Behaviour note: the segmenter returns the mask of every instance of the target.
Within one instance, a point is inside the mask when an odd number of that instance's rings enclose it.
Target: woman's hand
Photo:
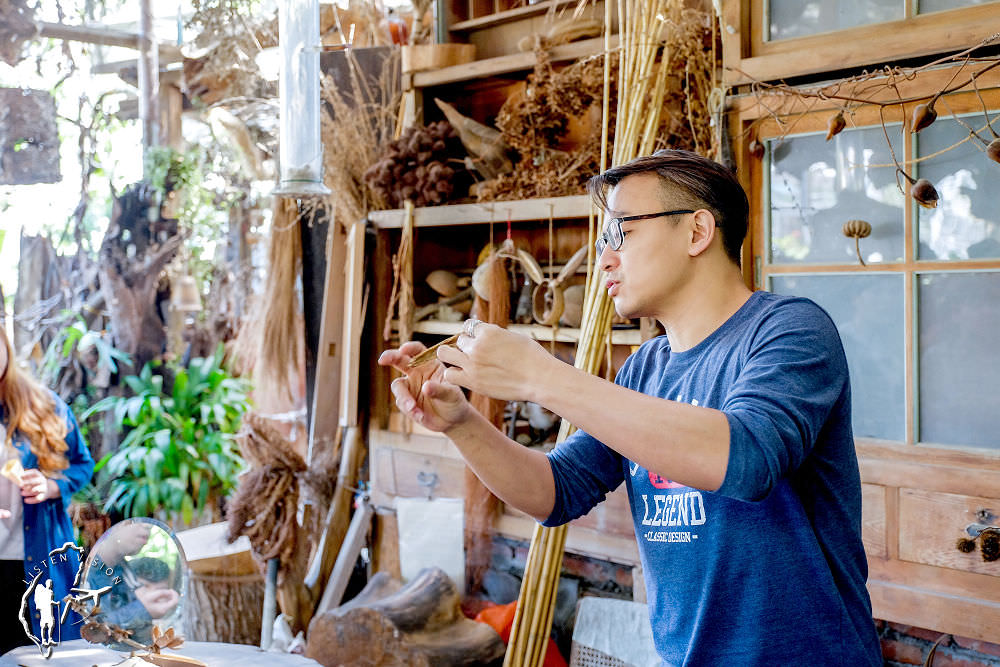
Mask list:
[[[134,590],[136,597],[141,603],[153,619],[158,619],[163,617],[170,613],[177,605],[179,601],[179,596],[177,592],[172,589],[166,588],[154,588],[147,586],[140,586]]]
[[[444,380],[445,367],[438,359],[432,359],[412,368],[408,367],[410,360],[427,348],[422,343],[412,341],[402,344],[400,348],[383,352],[378,361],[380,365],[393,367],[406,375],[393,381],[391,387],[398,409],[411,419],[432,431],[443,432],[465,421],[470,415],[471,407],[460,388]]]
[[[33,468],[25,470],[22,474],[20,488],[23,502],[27,504],[37,504],[51,499],[60,497],[61,493],[59,488],[55,481],[44,476],[39,470]]]

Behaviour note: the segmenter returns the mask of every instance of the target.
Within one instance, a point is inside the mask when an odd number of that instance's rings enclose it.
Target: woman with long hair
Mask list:
[[[91,479],[94,463],[73,414],[60,398],[18,367],[12,346],[4,328],[0,327],[0,522],[0,654],[16,646],[30,643],[27,631],[30,627],[34,638],[42,638],[40,619],[49,617],[50,609],[38,610],[32,602],[42,596],[25,595],[28,586],[51,587],[51,601],[60,603],[54,616],[56,625],[63,619],[61,627],[48,627],[44,640],[56,642],[79,637],[79,618],[74,614],[63,615],[64,599],[70,592],[79,562],[78,554],[72,548],[50,558],[49,554],[74,541],[74,531],[68,512],[71,496]]]

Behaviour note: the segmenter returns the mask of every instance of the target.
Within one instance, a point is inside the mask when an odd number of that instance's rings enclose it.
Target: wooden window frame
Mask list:
[[[906,0],[905,19],[771,42],[763,39],[763,12],[766,0],[722,0],[722,32],[724,59],[724,80],[727,85],[745,84],[754,81],[770,81],[853,68],[860,68],[903,59],[957,51],[969,47],[1000,32],[1000,1],[915,16],[915,0]]]
[[[770,276],[787,274],[862,273],[900,272],[905,275],[906,439],[900,442],[856,437],[864,499],[864,533],[869,565],[869,589],[877,618],[991,642],[1000,642],[1000,563],[970,566],[953,547],[955,537],[981,508],[1000,516],[1000,450],[966,448],[919,442],[914,438],[914,406],[916,401],[914,336],[916,299],[915,273],[944,270],[1000,270],[1000,260],[916,260],[916,208],[908,196],[904,208],[904,261],[868,264],[769,264],[767,252],[766,161],[751,155],[750,144],[780,135],[826,131],[828,119],[838,110],[834,101],[775,96],[759,100],[750,95],[731,99],[729,121],[737,169],[751,203],[750,229],[743,251],[744,276],[749,286],[766,287]],[[929,558],[913,558],[913,551],[922,537],[914,534],[912,515],[906,511],[927,498],[955,500],[955,506],[934,506],[936,514],[925,519],[945,545]],[[901,82],[898,95],[905,98],[940,91],[951,79],[954,69],[924,71],[917,80]],[[977,79],[983,97],[991,111],[1000,110],[1000,67]],[[948,94],[947,103],[958,114],[981,111],[980,101],[973,91]],[[854,109],[848,116],[849,127],[878,125],[878,107],[870,105]],[[884,107],[885,123],[899,123],[910,118],[913,102],[902,109],[897,105]],[[903,141],[905,161],[912,158],[914,142],[908,132]],[[784,128],[773,118],[771,111],[780,112]],[[942,104],[939,108],[942,120],[950,117]],[[851,95],[849,85],[839,92]]]

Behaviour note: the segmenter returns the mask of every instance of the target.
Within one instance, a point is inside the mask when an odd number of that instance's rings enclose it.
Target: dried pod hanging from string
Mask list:
[[[844,224],[842,232],[846,237],[855,239],[856,243],[856,251],[858,260],[863,267],[865,264],[860,252],[859,242],[861,238],[866,238],[871,234],[872,228],[871,224],[863,220],[854,219],[849,221]]]
[[[996,162],[1000,163],[1000,138],[994,138],[988,145],[985,152],[988,158]]]
[[[758,138],[754,137],[748,145],[749,154],[755,159],[762,159],[765,153],[765,149],[764,145]]]
[[[937,113],[934,107],[934,103],[937,98],[935,96],[929,103],[921,104],[914,108],[911,121],[911,131],[915,133],[919,132],[933,123],[937,117]]]
[[[828,130],[826,136],[826,140],[828,141],[843,130],[846,128],[846,121],[843,114],[843,111],[839,111],[836,115],[830,118],[828,122]]]
[[[936,208],[938,203],[939,197],[937,190],[929,180],[922,178],[912,183],[910,190],[911,195],[917,203],[926,208]]]
[[[908,174],[901,168],[897,166],[897,173],[903,176],[910,185],[909,193],[917,203],[926,208],[936,208],[938,203],[939,197],[938,192],[930,181],[924,178],[919,179],[915,179]]]

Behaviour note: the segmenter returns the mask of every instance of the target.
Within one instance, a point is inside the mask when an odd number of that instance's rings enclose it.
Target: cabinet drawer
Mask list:
[[[1000,576],[1000,561],[984,562],[978,548],[970,553],[962,553],[955,547],[958,538],[967,537],[966,528],[969,524],[979,522],[979,514],[984,511],[993,517],[990,521],[995,524],[1000,514],[1000,499],[919,490],[906,488],[899,490],[899,559],[906,561],[989,575]]]

